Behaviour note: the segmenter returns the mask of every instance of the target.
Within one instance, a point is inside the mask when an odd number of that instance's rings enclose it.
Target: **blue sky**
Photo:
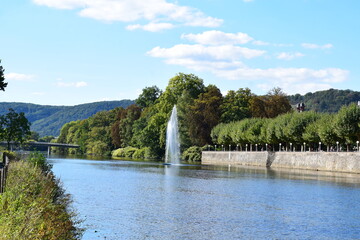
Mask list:
[[[1,0],[0,13],[0,57],[8,85],[6,91],[0,93],[0,101],[27,102],[48,105],[71,105],[106,100],[135,99],[144,87],[155,85],[162,89],[166,87],[168,80],[179,72],[192,73],[203,79],[205,84],[215,84],[223,92],[248,87],[256,94],[264,94],[273,87],[281,87],[287,94],[304,93],[332,88],[360,90],[359,46],[360,40],[360,1],[354,0],[182,0],[175,1],[161,0]]]

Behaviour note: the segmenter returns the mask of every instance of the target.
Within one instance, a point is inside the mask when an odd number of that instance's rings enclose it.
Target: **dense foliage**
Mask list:
[[[4,71],[5,71],[3,67],[1,66],[3,65],[0,65],[0,89],[1,91],[5,91],[6,86],[7,88],[7,83],[5,81]],[[1,60],[0,59],[0,64],[1,64]]]
[[[229,123],[222,123],[216,126],[211,132],[211,136],[214,143],[220,145],[238,145],[243,148],[247,145],[254,147],[256,144],[263,147],[267,144],[271,147],[278,149],[280,145],[286,148],[290,147],[290,143],[296,147],[301,146],[304,142],[314,148],[318,148],[320,141],[329,148],[335,145],[337,141],[347,146],[351,145],[355,146],[356,141],[360,140],[360,108],[355,104],[350,105],[342,107],[339,112],[335,114],[319,113],[311,111],[299,113],[295,112],[286,113],[272,119],[258,118],[251,118]]]
[[[288,96],[289,99],[292,105],[299,103],[304,102],[307,110],[312,110],[318,112],[322,112],[335,113],[339,111],[342,106],[352,104],[350,103],[356,102],[360,100],[360,92],[349,90],[342,90],[330,89],[328,90],[315,92],[313,93],[310,92],[304,95],[299,94]]]
[[[61,127],[65,124],[69,122],[88,118],[98,112],[111,110],[117,107],[123,107],[125,108],[134,102],[130,100],[123,100],[121,101],[110,101],[98,102],[73,106],[52,106],[40,105],[25,103],[10,103],[4,102],[0,103],[0,115],[6,114],[9,108],[13,109],[17,112],[24,112],[25,116],[31,123],[31,130],[39,133],[40,137],[49,136],[59,136]]]
[[[58,183],[49,170],[43,158],[40,154],[35,154],[30,157],[32,161],[21,161],[11,162],[6,183],[5,192],[0,195],[0,239],[37,239],[62,240],[80,239],[81,235],[81,230],[75,227],[76,223],[74,213],[69,212],[69,198],[60,187]],[[48,170],[43,173],[42,169]]]
[[[12,109],[10,108],[8,113],[5,115],[0,116],[0,140],[7,142],[8,151],[10,148],[10,142],[14,141],[15,142],[23,143],[27,138],[30,134],[30,124],[26,117],[25,117],[24,113],[17,113]]]
[[[80,144],[80,153],[101,155],[112,152],[113,156],[122,157],[145,158],[156,158],[163,157],[165,152],[166,127],[173,105],[177,105],[181,147],[182,152],[192,146],[201,147],[212,142],[210,135],[212,129],[221,122],[230,122],[244,119],[253,115],[252,109],[256,108],[252,100],[256,97],[250,90],[241,88],[236,91],[230,91],[223,97],[219,89],[213,85],[205,86],[202,79],[192,74],[179,73],[169,80],[168,86],[163,92],[155,86],[145,88],[136,101],[136,105],[132,105],[126,108],[117,108],[107,112],[101,112],[87,119],[68,123],[63,126],[57,142],[62,143]],[[263,105],[256,103],[258,107],[264,107],[268,111],[267,115],[274,116],[291,111],[291,106],[286,96],[278,89],[274,89],[262,97]],[[193,148],[186,152],[189,157],[195,161],[200,157],[198,148]],[[276,112],[271,104],[277,103]]]

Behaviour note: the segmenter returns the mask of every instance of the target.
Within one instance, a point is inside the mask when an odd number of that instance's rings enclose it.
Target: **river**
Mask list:
[[[53,165],[53,172],[61,180],[66,191],[72,195],[74,201],[73,205],[83,221],[82,225],[86,230],[82,239],[152,239],[156,240],[169,239],[207,239],[345,239],[360,239],[360,175],[291,170],[273,170],[262,168],[228,167],[194,165],[166,166],[157,162],[151,162],[116,160],[95,160],[63,158],[49,158],[49,162]]]

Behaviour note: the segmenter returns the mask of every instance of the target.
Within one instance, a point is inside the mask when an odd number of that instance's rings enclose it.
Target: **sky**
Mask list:
[[[180,72],[194,74],[204,80],[204,85],[215,84],[224,95],[229,90],[236,90],[240,88],[250,88],[253,93],[260,95],[265,94],[274,87],[280,87],[287,94],[306,93],[333,88],[360,91],[360,0],[176,0],[1,0],[0,11],[0,57],[8,86],[5,92],[0,92],[0,102],[23,102],[47,105],[71,105],[108,100],[136,99],[143,88],[155,85],[164,90],[170,79]]]

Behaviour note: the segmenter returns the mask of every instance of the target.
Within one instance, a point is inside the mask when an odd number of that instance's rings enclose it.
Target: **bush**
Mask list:
[[[81,238],[81,230],[75,227],[76,223],[74,220],[75,214],[68,211],[70,202],[69,198],[64,192],[52,174],[45,174],[39,167],[35,167],[29,162],[19,161],[10,163],[6,185],[4,193],[0,195],[0,239],[49,239],[69,240]]]
[[[45,157],[42,153],[36,152],[31,152],[29,156],[28,157],[28,162],[34,166],[40,168],[43,172],[47,173],[51,171],[52,165],[47,162]]]
[[[138,149],[133,147],[125,147],[124,149],[124,153],[125,157],[130,158],[132,158],[135,151],[139,150]]]
[[[133,157],[133,158],[138,159],[144,159],[145,157],[145,148],[140,148],[142,149],[138,149],[134,152]]]
[[[124,148],[121,148],[117,149],[113,151],[112,152],[112,157],[125,157],[125,153]]]
[[[193,146],[184,151],[182,155],[182,159],[188,161],[201,161],[201,155],[202,151],[201,148],[196,146]]]
[[[145,151],[144,156],[145,159],[154,159],[158,158],[157,152],[156,154],[153,150],[152,152],[152,149],[149,147],[146,147],[142,149],[146,149],[143,151]]]
[[[3,151],[3,154],[8,156],[6,157],[8,157],[10,161],[15,160],[19,158],[15,152],[12,152],[8,150]]]

